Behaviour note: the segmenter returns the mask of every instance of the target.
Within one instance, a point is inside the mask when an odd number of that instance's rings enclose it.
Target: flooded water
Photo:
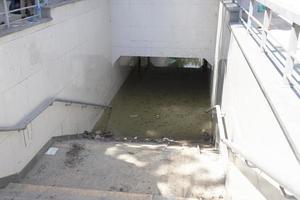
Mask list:
[[[153,138],[159,138],[166,137],[179,140],[196,140],[210,132],[211,122],[210,115],[204,112],[210,106],[209,85],[209,71],[201,69],[191,68],[165,67],[143,67],[140,72],[137,69],[133,71],[112,101],[111,104],[113,108],[111,112],[107,111],[101,118],[97,124],[94,130],[107,130],[112,132],[115,136],[126,137]]]

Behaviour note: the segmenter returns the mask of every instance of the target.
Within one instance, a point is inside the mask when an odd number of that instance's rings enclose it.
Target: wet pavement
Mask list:
[[[210,73],[206,70],[194,68],[162,67],[164,68],[154,67],[143,67],[140,71],[134,70],[111,102],[113,110],[107,110],[95,126],[94,130],[110,131],[114,135],[118,137],[160,138],[165,137],[180,140],[198,140],[210,134],[211,122],[210,115],[204,112],[210,107],[210,92],[209,88],[210,80]]]

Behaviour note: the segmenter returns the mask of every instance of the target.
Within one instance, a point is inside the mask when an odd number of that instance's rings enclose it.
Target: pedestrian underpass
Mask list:
[[[35,1],[34,6],[12,11],[9,7],[13,1],[3,0],[0,4],[0,185],[0,199],[18,199],[23,200],[42,199],[71,200],[120,199],[231,199],[236,200],[299,199],[300,164],[298,118],[300,109],[299,105],[299,1],[253,0],[224,1],[212,0],[150,0],[144,1],[120,0],[63,0]],[[210,64],[211,71],[204,68],[187,68],[182,65],[173,66],[174,58],[205,58]],[[140,57],[153,64],[142,64]],[[34,3],[24,0],[25,4]],[[25,11],[26,17],[21,15]]]
[[[168,66],[162,67],[156,67],[152,64],[148,63],[140,68],[137,65],[132,71],[127,79],[110,103],[111,109],[107,109],[94,128],[95,132],[111,132],[115,137],[149,139],[159,139],[166,138],[178,140],[186,140],[193,141],[202,140],[211,141],[211,118],[210,113],[205,112],[210,108],[210,82],[211,74],[210,70],[207,66],[195,65],[193,69],[187,58],[187,64],[182,63],[179,58],[178,61]]]
[[[225,198],[225,168],[213,143],[211,114],[206,112],[210,107],[210,96],[211,68],[206,60],[178,58],[157,58],[151,63],[151,58],[132,58],[135,64],[131,67],[131,71],[124,83],[108,105],[92,130],[72,137],[59,137],[53,140],[45,154],[40,155],[36,163],[28,168],[28,172],[15,183],[11,183],[5,190],[0,191],[0,199],[53,199],[62,200],[75,199],[88,200],[99,198],[112,200],[145,199],[153,199],[160,200],[172,198],[181,199],[201,199],[220,200]],[[72,105],[72,103],[64,105],[68,107]],[[155,66],[158,62],[161,66]]]

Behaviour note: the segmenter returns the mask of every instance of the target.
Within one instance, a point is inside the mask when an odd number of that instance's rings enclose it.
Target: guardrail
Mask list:
[[[278,113],[276,108],[272,102],[272,101],[262,83],[262,82],[257,74],[254,69],[251,63],[246,56],[244,51],[235,34],[233,34],[233,36],[235,39],[250,69],[250,70],[254,77],[259,87],[267,101],[268,104],[274,116],[288,143],[295,157],[299,164],[300,164],[300,154],[297,147],[294,142],[292,138],[283,121]],[[231,30],[231,27],[228,25],[229,30]]]
[[[46,100],[36,108],[30,113],[24,117],[21,121],[14,125],[10,126],[4,126],[0,127],[0,132],[1,132],[21,131],[27,129],[27,126],[44,111],[55,102],[65,103],[66,106],[73,105],[71,104],[76,104],[84,106],[89,106],[94,107],[97,109],[102,108],[106,108],[110,109],[113,107],[106,105],[96,104],[92,103],[79,101],[69,100],[57,98],[51,98]]]
[[[0,0],[3,5],[4,11],[0,11],[0,19],[4,17],[4,24],[1,24],[0,26],[7,28],[9,28],[14,24],[16,24],[23,21],[28,21],[38,19],[42,18],[41,17],[41,0],[34,0],[34,3],[32,3],[32,0],[20,0],[20,2],[17,8],[9,6],[14,2],[11,0],[12,1],[4,0]],[[49,0],[43,0],[42,3],[47,5],[48,1]],[[17,17],[15,20],[13,16]]]
[[[297,200],[297,198],[293,195],[287,193],[286,190],[290,192],[292,192],[299,197],[300,197],[300,193],[298,185],[299,181],[299,176],[295,175],[294,177],[288,177],[282,176],[279,172],[265,164],[263,164],[267,162],[261,162],[261,160],[257,159],[257,155],[252,155],[248,152],[239,147],[231,142],[226,138],[225,131],[224,121],[223,120],[224,116],[221,111],[221,109],[219,105],[217,105],[210,109],[211,111],[214,110],[217,117],[217,121],[219,136],[218,142],[223,144],[226,145],[226,149],[224,151],[224,148],[220,149],[221,153],[221,155],[226,156],[225,160],[226,159],[228,158],[228,153],[227,148],[231,150],[233,153],[238,155],[243,158],[247,167],[251,168],[255,168],[260,170],[261,171],[273,180],[277,182],[279,186],[280,191],[284,198],[289,199]]]
[[[289,43],[287,48],[284,47],[286,46],[276,38],[276,35],[272,34],[270,28],[273,14],[272,9],[262,4],[262,0],[249,0],[249,8],[247,9],[240,5],[240,13],[239,17],[241,22],[246,28],[249,33],[259,35],[258,39],[261,50],[269,55],[273,53],[268,44],[272,45],[272,48],[276,48],[278,53],[279,51],[285,62],[280,66],[280,70],[283,76],[284,80],[288,83],[300,93],[300,81],[296,79],[296,73],[298,73],[294,70],[297,59],[297,45],[299,41],[300,25],[295,22],[289,21],[283,17],[280,16],[281,13],[277,13],[276,17],[279,17],[288,24],[290,24],[290,34]],[[255,2],[259,3],[264,6],[264,11],[263,22],[259,21],[254,15],[254,8]],[[283,9],[284,15],[289,12]],[[244,19],[244,14],[245,14],[247,19]],[[280,46],[278,48],[276,44]],[[255,23],[256,27],[253,25]]]

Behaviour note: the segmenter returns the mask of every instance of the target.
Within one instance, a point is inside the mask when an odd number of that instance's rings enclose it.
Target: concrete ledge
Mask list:
[[[54,8],[66,5],[67,4],[69,4],[74,3],[80,1],[84,1],[82,0],[53,0],[49,2],[48,5],[42,6],[45,8]]]
[[[53,19],[49,16],[45,18],[40,19],[35,22],[30,22],[28,21],[23,24],[18,25],[14,27],[13,26],[7,29],[1,30],[0,31],[0,37],[3,37],[10,34],[22,31],[29,28],[42,24],[46,23],[52,20]]]
[[[11,175],[6,177],[0,178],[0,189],[3,188],[5,188],[8,184],[12,182],[16,182],[17,179],[18,181],[18,175],[16,174]]]

